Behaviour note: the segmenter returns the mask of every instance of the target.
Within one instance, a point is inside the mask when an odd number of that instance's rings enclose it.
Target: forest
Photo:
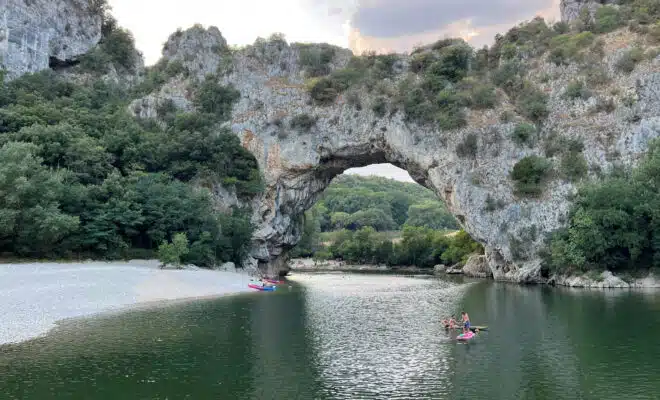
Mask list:
[[[158,112],[167,123],[158,124],[151,120],[138,120],[128,113],[128,103],[139,95],[136,90],[84,74],[95,59],[124,72],[130,69],[135,51],[132,35],[115,26],[106,27],[101,45],[81,61],[74,71],[81,74],[80,83],[51,71],[25,75],[9,82],[0,81],[0,251],[4,257],[83,259],[151,258],[160,245],[169,241],[177,234],[184,234],[191,246],[182,261],[208,267],[227,261],[240,262],[248,249],[252,231],[249,209],[238,209],[225,215],[215,212],[210,189],[217,183],[234,188],[241,197],[249,197],[261,191],[261,179],[256,161],[233,134],[216,129],[216,124],[228,118],[227,110],[239,97],[234,88],[219,86],[213,78],[199,83],[195,100],[197,111],[193,113],[178,113],[174,107],[165,107]]]
[[[293,251],[293,257],[313,257],[317,259],[340,259],[351,262],[368,264],[375,263],[397,266],[408,266],[431,267],[440,263],[452,265],[465,263],[469,255],[483,251],[480,245],[474,241],[463,231],[456,232],[460,227],[446,207],[433,192],[419,185],[375,176],[367,177],[345,174],[336,178],[326,190],[321,198],[305,215],[303,239]]]

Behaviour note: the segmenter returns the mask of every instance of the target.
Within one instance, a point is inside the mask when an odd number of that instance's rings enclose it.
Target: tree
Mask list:
[[[36,156],[39,150],[36,145],[20,142],[8,142],[0,148],[0,249],[25,256],[52,255],[59,241],[79,228],[79,218],[62,213],[59,201],[65,188],[63,181],[67,171],[53,171],[42,165],[42,159]]]
[[[184,233],[176,233],[170,243],[164,241],[158,248],[158,256],[163,265],[172,265],[180,267],[182,262],[182,258],[186,256],[189,252],[187,235]]]

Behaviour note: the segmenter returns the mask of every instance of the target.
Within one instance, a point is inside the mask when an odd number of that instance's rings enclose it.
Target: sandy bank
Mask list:
[[[133,261],[129,262],[48,263],[0,264],[0,344],[18,342],[45,334],[54,327],[56,322],[64,319],[85,316],[151,302],[226,295],[251,291],[247,287],[250,277],[246,274],[204,270],[160,270],[156,261]]]

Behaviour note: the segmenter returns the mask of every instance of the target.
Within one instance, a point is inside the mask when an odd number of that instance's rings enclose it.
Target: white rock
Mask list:
[[[100,41],[102,19],[101,14],[93,10],[89,0],[0,0],[0,69],[7,69],[9,78],[48,69],[51,57],[60,62],[70,61],[92,49]]]

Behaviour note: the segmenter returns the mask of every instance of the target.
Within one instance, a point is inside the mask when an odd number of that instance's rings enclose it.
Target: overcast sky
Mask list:
[[[120,25],[133,31],[138,49],[142,52],[148,65],[155,63],[160,56],[162,45],[177,28],[186,28],[198,23],[217,26],[231,45],[244,45],[253,43],[257,37],[267,37],[276,32],[284,33],[289,42],[326,42],[349,48],[358,54],[366,50],[406,52],[417,45],[429,43],[444,37],[463,37],[475,46],[490,44],[496,32],[504,32],[514,25],[540,14],[548,20],[557,20],[559,13],[559,0],[184,0],[108,0]],[[411,179],[397,168],[378,165],[357,172],[375,173],[399,179]]]

